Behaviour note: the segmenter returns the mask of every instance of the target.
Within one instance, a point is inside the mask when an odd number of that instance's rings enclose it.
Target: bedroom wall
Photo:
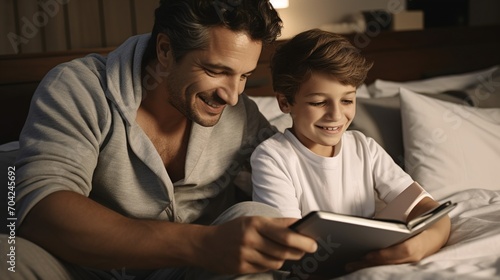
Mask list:
[[[160,0],[0,0],[0,54],[32,53],[103,47],[111,47],[116,46],[132,35],[150,32],[153,22],[153,12]]]
[[[473,26],[488,25],[496,25],[500,24],[500,0],[474,0],[469,2],[469,25]]]
[[[32,53],[106,47],[113,47],[118,45],[131,35],[149,32],[153,22],[153,11],[160,0],[0,0],[0,54]],[[304,30],[342,21],[345,16],[364,10],[383,10],[395,12],[406,9],[406,0],[289,0],[290,6],[286,9],[278,10],[284,21],[284,29],[281,39],[286,39]],[[470,0],[470,25],[500,24],[500,0]]]
[[[74,49],[116,46],[129,36],[142,33],[149,32],[153,21],[153,11],[160,0],[4,0],[0,0],[0,54],[28,53]],[[383,9],[388,10],[391,6],[404,7],[405,0],[298,0],[290,0],[290,7],[279,11],[284,21],[283,39],[290,37],[303,30],[318,27],[322,24],[334,22],[342,20],[345,15],[363,10]]]
[[[298,33],[305,30],[318,27],[325,24],[340,22],[348,15],[362,11],[371,10],[402,11],[406,8],[406,0],[351,0],[347,1],[343,0],[289,0],[289,8],[277,10],[284,21],[284,27],[281,39],[289,38]]]
[[[289,7],[285,9],[280,9],[279,12],[284,22],[284,27],[282,35],[282,39],[286,39],[300,32],[311,28],[320,27],[321,25],[341,22],[347,15],[362,11],[371,10],[383,10],[391,12],[396,12],[406,10],[406,0],[328,0],[289,0]],[[500,0],[469,0],[469,21],[468,25],[472,26],[489,25],[500,25]],[[453,2],[453,0],[440,0],[445,1]]]

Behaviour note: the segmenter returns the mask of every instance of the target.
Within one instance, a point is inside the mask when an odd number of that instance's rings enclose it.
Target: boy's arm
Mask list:
[[[306,252],[314,252],[317,244],[314,240],[298,234],[287,228],[295,219],[275,219],[260,217],[242,217],[217,226],[206,226],[174,223],[163,221],[132,219],[121,215],[101,205],[82,195],[68,191],[58,191],[42,199],[28,214],[19,229],[19,235],[36,243],[54,255],[73,263],[91,267],[108,269],[124,267],[129,268],[154,268],[188,266],[202,267],[208,270],[228,274],[260,272],[280,268],[285,259],[298,259]]]
[[[376,219],[394,220],[402,221],[406,221],[411,220],[410,212],[412,212],[413,217],[417,216],[413,210],[414,210],[420,201],[425,198],[431,196],[416,182],[414,182],[409,186],[400,194],[384,208],[378,213],[375,216]]]

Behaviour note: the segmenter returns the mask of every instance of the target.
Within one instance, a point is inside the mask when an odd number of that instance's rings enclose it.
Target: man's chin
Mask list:
[[[204,117],[200,117],[192,118],[192,121],[204,127],[212,127],[216,125],[219,122],[221,115],[217,115],[219,116]]]

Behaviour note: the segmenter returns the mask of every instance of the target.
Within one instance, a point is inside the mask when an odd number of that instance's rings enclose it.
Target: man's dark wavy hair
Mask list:
[[[161,0],[160,5],[155,11],[155,20],[154,25],[143,60],[143,66],[157,57],[156,51],[157,37],[159,33],[165,33],[170,39],[171,49],[176,60],[181,59],[187,52],[205,47],[208,41],[209,29],[213,27],[222,26],[237,32],[244,31],[254,40],[259,40],[266,44],[273,42],[281,33],[282,21],[277,13],[268,0]]]

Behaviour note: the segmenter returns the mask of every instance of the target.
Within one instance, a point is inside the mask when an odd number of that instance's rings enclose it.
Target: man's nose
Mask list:
[[[225,86],[220,95],[221,98],[229,105],[233,106],[237,104],[239,95],[243,92],[245,84],[245,81],[238,78],[237,78],[232,77],[227,79],[227,82]]]

